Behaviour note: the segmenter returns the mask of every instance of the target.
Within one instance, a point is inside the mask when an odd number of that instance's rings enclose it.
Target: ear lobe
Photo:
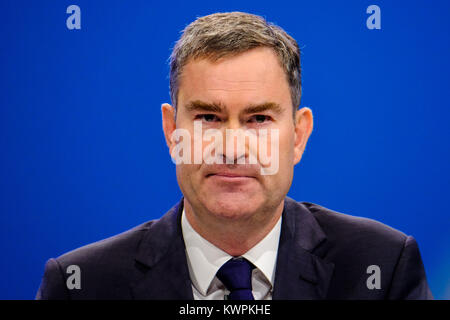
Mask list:
[[[165,137],[166,143],[169,148],[170,152],[172,151],[172,148],[174,144],[172,140],[172,134],[173,132],[176,128],[175,115],[175,111],[174,107],[167,103],[163,103],[161,107],[162,117],[162,124]]]
[[[301,159],[306,146],[308,140],[312,132],[313,128],[313,117],[311,109],[307,108],[308,107],[304,107],[296,112],[295,125],[294,160],[294,164],[297,164]]]

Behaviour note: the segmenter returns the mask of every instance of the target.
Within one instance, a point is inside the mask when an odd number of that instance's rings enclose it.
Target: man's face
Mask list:
[[[250,50],[232,57],[227,57],[214,62],[206,59],[191,60],[184,67],[179,85],[177,115],[174,123],[174,109],[168,104],[163,105],[163,126],[171,154],[176,142],[170,137],[174,129],[186,129],[190,133],[192,146],[194,149],[194,121],[201,121],[203,131],[214,128],[223,133],[223,159],[233,159],[235,164],[178,164],[176,168],[178,182],[185,199],[194,211],[206,213],[224,219],[248,218],[260,212],[274,210],[280,205],[288,191],[292,182],[294,165],[300,161],[306,142],[312,129],[312,115],[308,108],[299,109],[294,120],[290,91],[286,76],[274,51],[269,48],[262,47]],[[261,167],[266,167],[258,156],[256,164],[237,164],[237,159],[241,157],[248,158],[251,152],[248,139],[244,153],[236,149],[226,150],[225,129],[255,130],[257,137],[262,128],[269,132],[278,131],[278,155],[269,147],[269,154],[280,156],[270,161],[278,161],[278,171],[268,175],[261,175]],[[207,146],[209,142],[204,141],[202,148]]]

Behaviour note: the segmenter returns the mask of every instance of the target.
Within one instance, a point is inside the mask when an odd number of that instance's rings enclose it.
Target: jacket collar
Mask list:
[[[334,268],[334,264],[324,260],[319,256],[315,254],[315,249],[327,241],[325,234],[315,218],[309,210],[302,204],[286,196],[283,214],[282,228],[279,245],[274,288],[273,299],[287,299],[298,300],[325,299]]]
[[[180,202],[171,209],[162,217],[150,225],[141,242],[135,260],[139,275],[136,282],[132,283],[132,295],[135,299],[166,300],[193,300],[193,295],[185,251],[184,241],[182,237],[181,226],[181,214],[183,207],[183,197]]]
[[[290,198],[286,197],[284,206],[275,277],[273,299],[321,299],[325,298],[334,268],[333,264],[325,261],[320,257],[314,254],[314,249],[327,240],[326,236],[310,211],[303,205]],[[132,285],[132,294],[135,299],[146,299],[159,300],[163,299],[186,300],[192,300],[193,296],[181,226],[181,215],[183,208],[183,197],[180,202],[171,209],[160,219],[151,224],[140,243],[135,260],[138,273],[137,280]]]

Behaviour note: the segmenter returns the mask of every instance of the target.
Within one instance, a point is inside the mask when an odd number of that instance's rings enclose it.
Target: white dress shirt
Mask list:
[[[230,293],[216,276],[217,272],[223,264],[233,257],[215,246],[200,235],[193,229],[188,220],[183,209],[181,224],[182,226],[182,232],[185,244],[189,271],[192,284],[193,294],[195,300],[221,300]],[[242,256],[253,264],[255,267],[252,272],[252,292],[255,300],[268,300],[272,299],[272,294],[275,274],[276,262],[279,240],[281,229],[281,216],[273,229],[257,244]]]

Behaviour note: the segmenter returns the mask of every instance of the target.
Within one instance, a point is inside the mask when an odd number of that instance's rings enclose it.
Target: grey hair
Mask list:
[[[180,38],[176,43],[170,57],[170,94],[173,106],[177,106],[180,76],[184,67],[190,59],[204,58],[215,61],[223,57],[232,56],[259,47],[268,47],[273,49],[278,56],[280,64],[284,70],[289,84],[294,112],[294,115],[300,103],[301,95],[301,76],[300,51],[297,42],[280,27],[268,22],[262,16],[241,12],[231,12],[227,13],[216,13],[198,18],[184,29]]]

